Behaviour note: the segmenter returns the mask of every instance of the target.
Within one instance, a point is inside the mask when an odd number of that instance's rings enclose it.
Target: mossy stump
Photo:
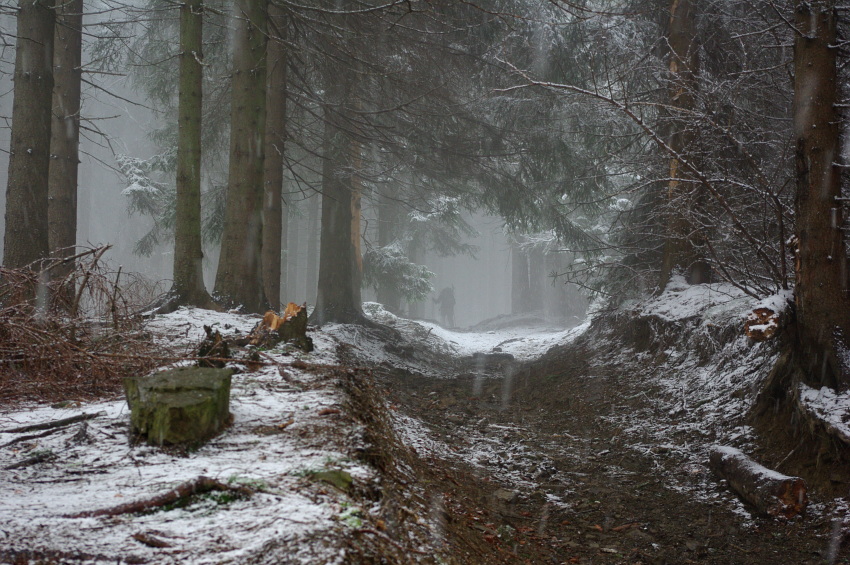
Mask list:
[[[197,447],[223,430],[230,422],[229,401],[232,371],[227,369],[187,367],[166,371],[143,377],[128,377],[124,379],[124,387],[131,414],[131,434],[144,438],[150,445]]]

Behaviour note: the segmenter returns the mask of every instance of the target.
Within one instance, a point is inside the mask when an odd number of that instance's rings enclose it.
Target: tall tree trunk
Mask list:
[[[323,199],[321,194],[315,193],[308,201],[307,232],[305,273],[305,280],[306,296],[308,303],[316,306],[319,263],[319,247],[320,233],[322,228],[320,222],[320,211]]]
[[[17,34],[10,152],[6,198],[4,265],[10,268],[19,268],[49,256],[48,224],[48,181],[51,129],[53,78],[53,53],[55,17],[53,0],[20,0],[17,21]]]
[[[180,6],[180,59],[178,105],[178,135],[176,187],[175,245],[173,259],[173,276],[172,299],[168,305],[169,309],[184,304],[202,307],[212,307],[212,300],[205,287],[203,276],[203,256],[201,234],[201,134],[202,112],[202,49],[203,5],[202,0],[187,0]]]
[[[346,89],[344,80],[337,81],[329,73],[326,79],[326,95],[324,145],[322,176],[322,231],[320,240],[319,271],[316,306],[311,317],[312,323],[323,324],[331,322],[346,323],[365,323],[366,319],[362,311],[360,286],[359,223],[358,182],[355,169],[359,159],[359,144],[350,139],[338,124],[340,116],[331,109],[331,105],[341,110],[344,98],[343,93],[350,93],[352,89]]]
[[[547,281],[545,269],[545,258],[543,252],[538,249],[532,248],[528,254],[529,270],[529,299],[527,307],[534,312],[543,308],[543,296],[545,292],[545,286]]]
[[[696,3],[692,0],[672,0],[668,42],[670,47],[669,71],[671,83],[669,104],[672,112],[669,145],[679,155],[689,156],[689,149],[695,138],[695,133],[686,115],[696,109],[696,96],[700,66],[696,24]],[[693,218],[700,200],[695,191],[699,190],[678,159],[671,159],[669,163],[669,177],[667,189],[668,229],[663,255],[658,290],[663,291],[674,272],[680,271],[691,285],[709,282],[711,270],[700,250],[701,236]]]
[[[804,372],[815,383],[845,390],[850,384],[850,375],[842,354],[846,355],[850,333],[850,306],[846,249],[841,230],[843,216],[840,201],[840,174],[835,165],[841,154],[840,131],[841,117],[836,109],[838,84],[836,61],[837,18],[834,1],[800,2],[796,10],[796,26],[799,31],[795,41],[794,64],[795,73],[794,118],[797,182],[795,206],[798,248],[795,296],[796,301],[798,345],[804,361]]]
[[[362,195],[362,180],[360,176],[362,165],[362,143],[358,140],[350,140],[349,166],[350,174],[350,208],[351,226],[350,235],[354,264],[352,271],[354,277],[351,283],[354,291],[354,299],[359,306],[363,303],[361,294],[363,269],[361,237]]]
[[[529,310],[528,304],[530,297],[528,256],[521,250],[517,242],[512,241],[511,246],[511,268],[512,272],[511,303],[511,314],[518,314]]]
[[[299,279],[302,272],[298,264],[301,243],[300,236],[303,230],[303,219],[295,205],[287,206],[288,226],[288,232],[286,254],[286,268],[284,272],[286,279],[285,287],[288,301],[301,302],[302,300],[306,301],[306,294],[301,287]]]
[[[283,166],[283,153],[286,134],[286,53],[284,44],[286,25],[285,17],[282,9],[276,3],[269,3],[270,36],[267,47],[268,73],[267,78],[267,105],[264,172],[265,184],[265,196],[263,212],[263,248],[262,255],[263,275],[266,297],[273,308],[281,309],[281,295],[280,291],[282,274],[281,254],[286,233],[283,228],[285,213],[282,206]]]
[[[50,150],[51,155],[48,186],[48,232],[49,248],[54,257],[67,257],[74,254],[76,242],[79,147],[79,130],[81,103],[81,64],[82,40],[83,0],[70,0],[57,3],[53,61],[54,85],[52,103],[53,109]],[[54,269],[52,275],[58,278],[65,277],[73,268],[73,264]]]
[[[396,195],[391,194],[391,189],[384,183],[379,190],[377,238],[379,247],[386,247],[397,240],[399,233],[400,207]],[[401,296],[398,288],[389,284],[379,284],[376,290],[377,300],[390,312],[399,315],[401,308]]]
[[[261,259],[262,249],[263,172],[266,112],[266,0],[237,0],[237,27],[235,43],[231,117],[231,133],[227,199],[220,257],[215,286],[216,297],[225,305],[239,307],[250,312],[261,312],[267,308],[263,282]]]

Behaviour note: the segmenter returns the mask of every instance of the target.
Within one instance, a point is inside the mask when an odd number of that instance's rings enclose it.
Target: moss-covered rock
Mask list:
[[[229,401],[232,371],[227,369],[187,367],[162,372],[144,377],[129,377],[124,379],[124,386],[128,404],[131,410],[131,433],[145,438],[148,443],[154,445],[179,445],[189,447],[196,447],[223,430],[230,423]]]

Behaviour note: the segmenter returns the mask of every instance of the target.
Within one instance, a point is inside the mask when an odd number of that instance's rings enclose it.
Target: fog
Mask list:
[[[153,282],[160,281],[162,290],[167,290],[172,272],[172,242],[156,246],[148,257],[134,253],[135,244],[152,228],[152,218],[128,212],[128,198],[121,193],[128,183],[117,169],[116,154],[146,159],[165,150],[152,142],[150,135],[160,124],[141,93],[134,90],[128,76],[93,77],[98,86],[83,84],[78,197],[77,245],[82,246],[111,246],[105,257],[113,267],[121,266],[123,272],[139,273]],[[439,321],[439,307],[435,300],[442,289],[453,287],[456,299],[454,316],[456,327],[468,327],[488,319],[513,313],[533,316],[554,325],[573,325],[586,309],[586,300],[576,288],[565,286],[561,278],[553,282],[550,275],[552,265],[531,266],[528,275],[532,287],[541,289],[539,300],[532,305],[518,305],[512,295],[511,248],[502,219],[477,210],[466,210],[463,215],[478,233],[464,240],[476,250],[470,254],[444,256],[429,250],[416,260],[433,273],[431,296],[417,304],[404,304],[402,314]],[[281,301],[314,304],[316,297],[319,205],[314,193],[292,190],[283,198],[289,207],[288,249],[284,251]],[[0,149],[0,239],[5,229],[5,221],[17,221],[5,216],[5,209],[12,99],[12,73],[14,66],[14,48],[6,45],[0,57]],[[219,249],[205,242],[204,274],[207,288],[212,291]],[[0,15],[0,25],[7,33],[15,27],[14,19]],[[375,289],[363,288],[363,301],[375,300]],[[364,219],[371,213],[368,193],[364,198]],[[376,239],[375,231],[367,228],[364,237]],[[204,190],[209,190],[210,179],[204,178]],[[83,50],[84,68],[90,54]]]

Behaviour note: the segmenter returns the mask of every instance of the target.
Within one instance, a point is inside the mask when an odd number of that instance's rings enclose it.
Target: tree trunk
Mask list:
[[[17,33],[12,124],[6,203],[4,254],[4,265],[9,268],[19,268],[49,256],[48,224],[48,181],[51,129],[53,78],[52,66],[55,22],[53,0],[20,0],[17,21]]]
[[[698,185],[690,175],[686,173],[680,160],[670,158],[667,190],[668,228],[662,260],[658,291],[662,292],[675,272],[681,272],[690,284],[701,284],[709,281],[711,270],[700,249],[701,238],[700,229],[693,219],[700,200]],[[671,49],[669,67],[671,85],[669,105],[672,110],[669,145],[677,154],[687,156],[696,136],[687,115],[696,109],[696,96],[700,66],[695,15],[697,9],[694,0],[672,0],[668,42]]]
[[[528,302],[530,298],[529,275],[529,270],[528,257],[520,248],[517,242],[512,242],[511,247],[511,267],[512,271],[511,304],[511,314],[519,314],[528,310]]]
[[[54,74],[53,107],[48,192],[48,232],[49,248],[54,257],[68,257],[75,253],[77,222],[77,203],[79,148],[79,129],[81,98],[81,71],[83,0],[70,0],[56,4],[57,23],[55,27],[53,70]],[[61,278],[72,272],[73,262],[53,269],[52,277]]]
[[[274,3],[269,3],[270,36],[267,47],[268,72],[267,81],[267,104],[264,175],[265,181],[265,196],[263,214],[263,276],[266,296],[273,309],[281,309],[281,295],[280,291],[282,275],[281,255],[285,233],[283,227],[285,214],[282,208],[283,162],[283,154],[286,135],[286,53],[284,43],[285,38],[286,22],[282,9]]]
[[[545,269],[545,258],[543,252],[538,249],[532,248],[528,254],[529,272],[529,293],[527,307],[529,310],[536,311],[542,310],[543,306],[543,297],[547,281]]]
[[[202,0],[187,0],[180,6],[180,59],[178,105],[178,136],[176,186],[175,244],[173,260],[173,276],[172,299],[168,307],[186,304],[202,307],[212,307],[212,300],[205,287],[203,276],[203,255],[201,237],[201,149],[202,93],[202,47],[203,7]]]
[[[841,117],[836,109],[838,81],[836,63],[836,24],[835,1],[821,2],[799,2],[796,11],[796,27],[800,31],[795,40],[795,65],[794,128],[796,140],[797,187],[795,205],[797,243],[798,247],[795,294],[797,317],[798,350],[804,362],[803,372],[814,384],[846,389],[850,383],[850,375],[840,352],[847,351],[847,337],[850,333],[850,302],[847,295],[847,256],[841,229],[843,217],[840,202],[840,174],[835,165],[841,155],[840,132]]]
[[[299,283],[299,279],[302,271],[298,266],[301,245],[300,236],[303,230],[303,219],[298,209],[289,205],[286,209],[288,218],[287,227],[288,231],[292,233],[287,236],[286,261],[286,268],[284,272],[286,279],[285,287],[287,295],[287,302],[292,301],[300,304],[301,302],[306,301],[306,294],[301,287]]]
[[[322,228],[320,224],[320,209],[322,205],[323,198],[321,194],[317,193],[308,200],[307,235],[306,250],[305,281],[306,295],[308,303],[315,306],[317,295],[317,288],[319,259],[319,247],[320,233]]]
[[[341,116],[332,109],[332,105],[338,110],[343,107],[344,94],[350,96],[351,88],[345,88],[352,82],[326,76],[326,94],[324,148],[322,175],[322,231],[320,240],[319,269],[316,305],[311,317],[312,322],[320,325],[331,322],[346,323],[365,323],[366,319],[362,311],[360,282],[358,182],[355,169],[359,161],[359,144],[350,139],[339,123]]]
[[[391,189],[385,184],[380,187],[378,214],[377,240],[380,247],[386,247],[398,239],[400,210],[396,195],[391,194]],[[376,290],[377,300],[389,311],[397,315],[401,314],[401,296],[396,286],[385,284],[379,284]]]
[[[263,312],[268,307],[264,291],[261,260],[262,251],[263,173],[266,109],[266,0],[237,0],[237,27],[235,43],[231,117],[231,133],[227,199],[219,263],[215,287],[216,296],[223,304],[252,312]]]
[[[753,505],[759,514],[775,517],[793,518],[804,511],[808,502],[806,484],[801,478],[787,476],[761,466],[738,450],[730,447],[716,447],[710,453],[710,466],[716,474],[727,481],[732,489],[746,501]]]

